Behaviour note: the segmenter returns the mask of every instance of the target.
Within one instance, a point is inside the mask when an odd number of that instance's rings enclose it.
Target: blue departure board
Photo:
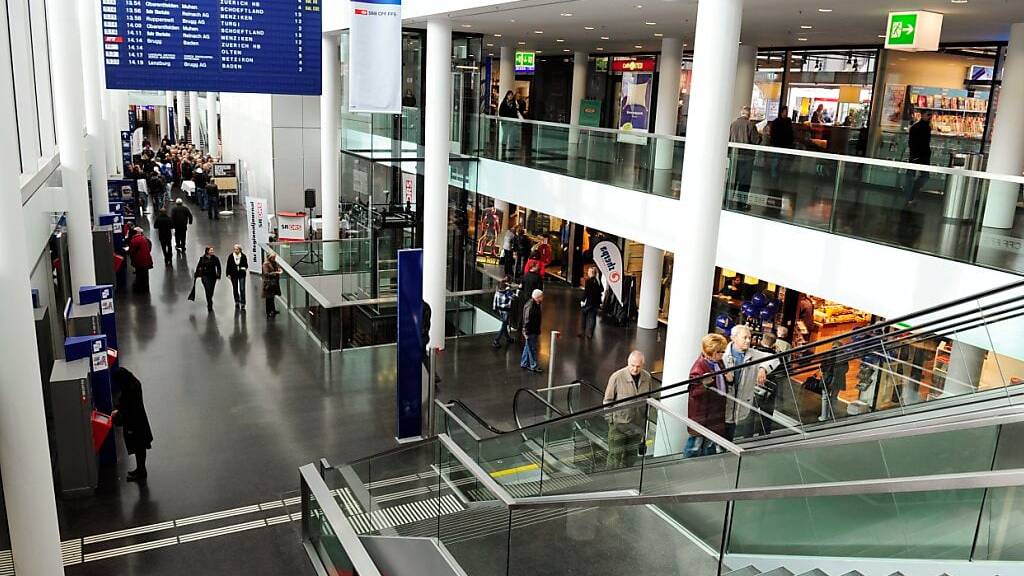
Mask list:
[[[321,0],[102,0],[103,40],[107,87],[113,89],[206,91],[315,95],[321,94]]]

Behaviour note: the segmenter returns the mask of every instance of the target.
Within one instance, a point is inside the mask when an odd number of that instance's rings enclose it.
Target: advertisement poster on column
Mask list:
[[[261,269],[260,265],[262,261],[259,244],[269,242],[269,224],[267,220],[267,200],[260,198],[246,197],[247,207],[248,243],[250,268],[250,273],[260,273]]]
[[[355,113],[379,113],[402,114],[402,61],[402,35],[401,0],[352,0],[351,4],[352,14],[350,30],[349,93],[349,111]]]
[[[622,254],[618,246],[612,242],[608,241],[602,241],[595,246],[593,252],[595,262],[604,279],[612,290],[618,301],[622,303],[623,270],[624,272]]]
[[[620,102],[620,131],[648,133],[650,127],[651,108],[653,85],[653,74],[644,72],[624,72],[622,76],[622,84]],[[619,135],[619,141],[626,143],[642,144],[647,140],[641,136]]]

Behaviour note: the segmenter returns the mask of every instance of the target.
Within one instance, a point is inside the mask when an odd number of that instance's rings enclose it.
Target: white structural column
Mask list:
[[[201,147],[200,132],[202,117],[200,113],[199,99],[199,95],[197,91],[189,91],[189,119],[191,127],[191,143],[198,149]]]
[[[686,381],[692,360],[699,352],[702,337],[706,334],[709,322],[721,209],[726,178],[728,135],[732,112],[721,102],[732,102],[736,71],[720,62],[735,62],[742,23],[743,0],[703,0],[699,3],[696,24],[694,59],[688,118],[688,133],[700,135],[701,145],[687,147],[683,165],[681,198],[678,205],[678,233],[674,250],[674,272],[665,352],[664,381],[666,385]],[[686,436],[683,428],[668,423],[668,418],[659,421],[659,449],[679,449]],[[665,400],[670,407],[686,413],[686,396]]]
[[[677,38],[663,38],[659,72],[660,80],[657,96],[655,134],[672,136],[676,134],[678,122],[679,90],[681,74],[682,40]],[[638,316],[638,328],[657,329],[663,271],[664,251],[649,245],[644,248],[643,268],[641,277]],[[654,190],[666,195],[670,189],[675,146],[672,140],[659,140],[656,145]]]
[[[452,45],[450,20],[437,18],[427,22],[427,47],[424,143],[425,147],[424,178],[425,182],[423,218],[423,260],[424,266],[423,293],[424,299],[431,309],[430,344],[431,348],[443,348],[445,341],[445,307],[446,301],[448,197],[449,165],[449,134],[452,105],[451,62]]]
[[[68,3],[47,2],[46,10],[50,25],[50,53],[57,142],[60,153],[63,188],[66,198],[71,273],[73,286],[95,285],[95,271],[87,177],[86,143],[83,133],[85,127],[82,105],[83,84],[81,50],[77,13]]]
[[[176,134],[178,142],[183,142],[185,137],[184,127],[185,123],[186,96],[186,92],[182,91],[175,91],[176,105]]]
[[[208,141],[208,153],[215,157],[219,157],[219,149],[218,142],[219,138],[218,127],[218,92],[207,92],[207,119]]]
[[[0,335],[0,362],[4,371],[0,388],[0,465],[5,503],[16,573],[20,576],[64,575],[42,395],[40,384],[41,377],[35,340],[25,335],[34,333],[24,226],[18,177],[20,170],[9,42],[2,42],[0,58],[0,132],[0,178],[5,193],[0,194],[0,243],[4,248],[2,264],[0,268],[0,315],[4,322],[4,329]]]
[[[320,201],[323,220],[323,240],[338,240],[340,236],[339,209],[340,189],[339,167],[340,141],[339,119],[341,108],[340,37],[334,34],[324,34],[322,38],[322,90],[320,107],[321,119],[321,196]],[[324,269],[329,270],[338,270],[340,266],[340,258],[337,244],[326,244],[324,251]]]
[[[995,118],[987,171],[998,174],[1021,176],[1024,171],[1024,23],[1012,24],[1010,40],[1007,49],[998,108]],[[983,225],[987,227],[1006,229],[1012,228],[1019,194],[1019,184],[994,182],[989,187]]]
[[[175,104],[175,97],[176,93],[173,91],[165,91],[165,108],[163,116],[163,124],[167,128],[164,132],[164,136],[169,137],[171,126],[171,111],[174,110]],[[176,121],[173,129],[177,132]]]
[[[574,53],[573,62],[573,71],[571,97],[570,118],[570,124],[573,128],[570,131],[570,144],[577,144],[579,141],[579,132],[578,127],[580,123],[582,106],[581,105],[582,100],[586,98],[586,90],[588,62],[589,57],[586,52],[578,51]]]
[[[514,90],[515,80],[515,74],[514,59],[515,51],[512,46],[503,45],[500,50],[499,71],[499,103],[504,100],[506,93],[510,90]]]
[[[93,213],[97,216],[109,212],[107,181],[106,139],[108,132],[104,125],[102,100],[105,83],[99,63],[101,33],[98,27],[98,14],[100,6],[95,0],[76,0],[80,30],[82,72],[83,78],[87,148],[92,169],[90,173]]]
[[[737,117],[741,108],[751,104],[757,60],[757,48],[753,46],[739,45],[733,105],[730,111],[733,118]]]
[[[128,96],[126,91],[118,90],[107,90],[108,112],[106,120],[111,137],[112,145],[109,152],[112,156],[116,165],[114,174],[123,174],[121,132],[129,130],[128,107]]]

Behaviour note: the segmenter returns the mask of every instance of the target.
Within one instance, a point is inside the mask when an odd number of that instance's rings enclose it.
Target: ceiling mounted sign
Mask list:
[[[943,15],[939,13],[923,11],[909,11],[907,12],[893,12],[889,14],[886,36],[885,48],[889,49],[914,52],[923,51],[937,51],[941,34]]]
[[[349,112],[402,114],[402,31],[401,0],[353,0],[350,4],[352,12],[349,41]]]

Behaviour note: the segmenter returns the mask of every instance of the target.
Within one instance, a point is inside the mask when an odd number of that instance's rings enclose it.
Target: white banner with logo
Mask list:
[[[401,0],[353,0],[351,4],[352,16],[350,29],[349,68],[349,112],[402,114],[402,31]]]
[[[247,233],[249,268],[250,273],[261,273],[262,262],[260,244],[269,242],[269,224],[267,216],[267,200],[260,198],[248,197],[246,201],[247,205]]]
[[[623,259],[621,251],[617,245],[609,241],[602,241],[595,246],[593,253],[594,260],[597,266],[608,286],[612,289],[613,293],[621,304],[622,303],[623,269]]]

